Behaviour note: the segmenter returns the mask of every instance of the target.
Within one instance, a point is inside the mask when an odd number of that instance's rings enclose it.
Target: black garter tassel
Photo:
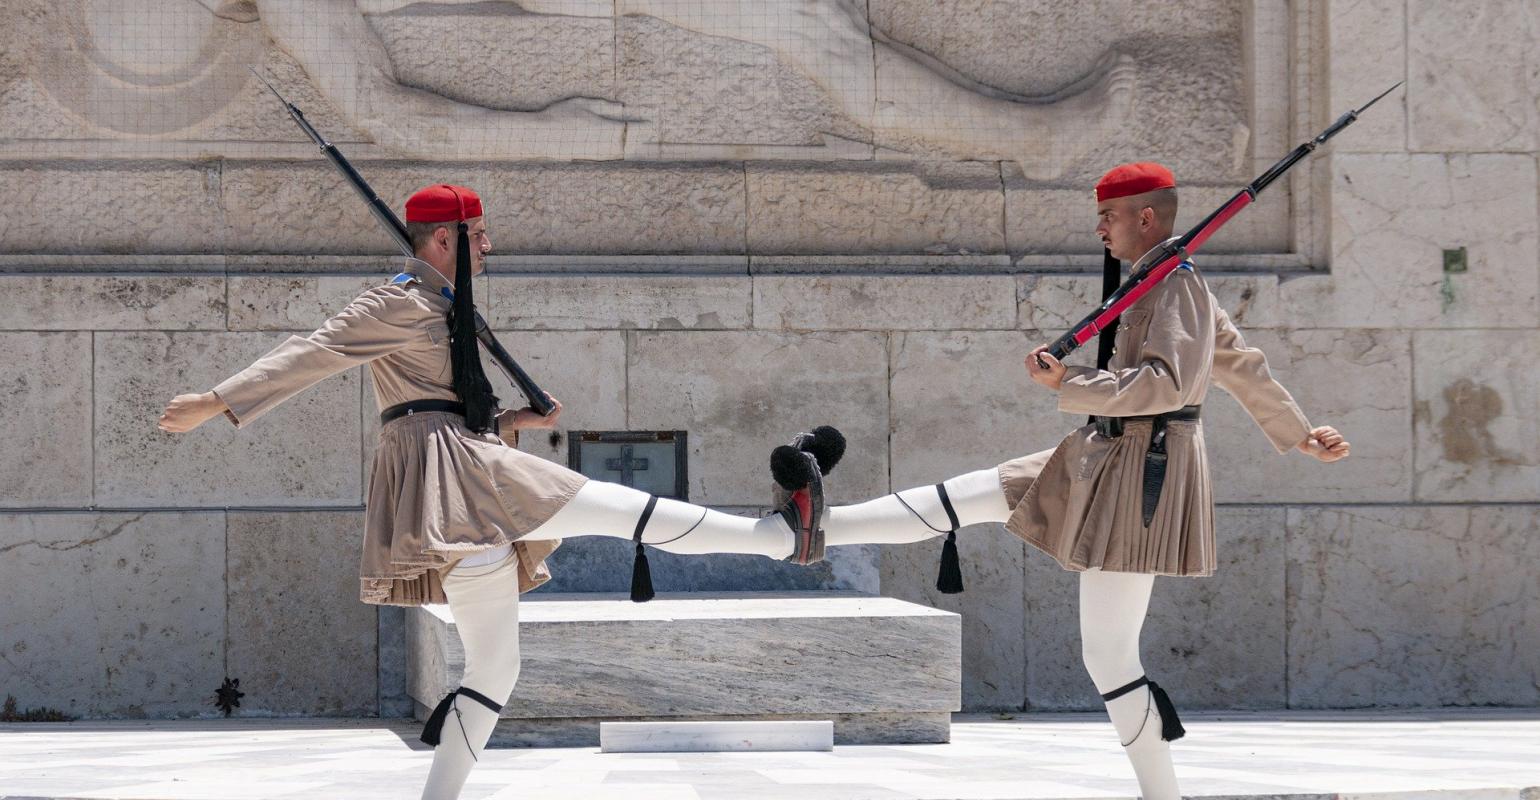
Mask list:
[[[943,594],[957,594],[964,592],[964,587],[960,564],[960,560],[956,542],[956,530],[948,533],[944,544],[936,586],[937,590]]]
[[[437,705],[425,724],[420,740],[424,743],[434,747],[440,744],[442,727],[453,705],[454,699],[458,691],[450,693]]]
[[[630,598],[632,602],[640,603],[649,601],[655,597],[650,571],[650,565],[643,545],[639,540],[636,544],[630,592]]]
[[[635,554],[630,592],[630,598],[632,602],[640,603],[649,601],[655,597],[649,564],[642,538],[648,521],[656,506],[658,500],[657,496],[651,496],[648,501],[634,530]]]
[[[1157,709],[1160,714],[1162,722],[1162,738],[1168,742],[1176,741],[1184,736],[1186,732],[1168,695],[1159,685],[1151,681],[1148,686]]]
[[[965,591],[960,566],[960,559],[956,542],[956,533],[960,525],[960,521],[943,482],[935,485],[941,505],[948,517],[950,528],[943,549],[936,587],[938,591],[944,594],[956,594]]]

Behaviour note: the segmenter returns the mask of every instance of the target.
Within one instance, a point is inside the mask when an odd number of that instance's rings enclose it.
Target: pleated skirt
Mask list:
[[[1173,422],[1167,426],[1166,446],[1168,457],[1163,488],[1150,525],[1143,523],[1143,477],[1152,427],[1148,421],[1127,422],[1122,437],[1106,438],[1089,425],[1072,432],[1055,449],[1006,462],[999,467],[1002,485],[1013,511],[1005,527],[1054,559],[1065,569],[1076,571],[1097,568],[1108,571],[1180,576],[1209,576],[1216,568],[1213,500],[1201,422]]]
[[[570,500],[587,479],[571,469],[506,446],[495,434],[470,432],[459,415],[428,411],[401,417],[382,426],[370,473],[360,571],[360,598],[367,603],[406,606],[446,602],[441,583],[442,573],[462,557],[512,542],[521,564],[520,590],[532,588],[550,577],[543,561],[560,541],[518,542],[520,537],[544,523]]]

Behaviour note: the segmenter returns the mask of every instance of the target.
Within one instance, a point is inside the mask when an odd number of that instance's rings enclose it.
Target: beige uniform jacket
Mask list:
[[[1167,469],[1163,489],[1149,528],[1142,521],[1142,477],[1152,427],[1148,421],[1127,423],[1122,437],[1105,438],[1091,424],[1075,430],[1055,448],[1008,462],[1000,467],[1002,483],[1014,509],[1006,528],[1055,558],[1066,570],[1088,569],[1174,575],[1210,575],[1215,568],[1212,490],[1201,422],[1171,422],[1167,429]],[[1286,453],[1307,438],[1311,426],[1288,392],[1272,377],[1263,352],[1248,347],[1195,268],[1179,268],[1122,314],[1108,370],[1069,366],[1060,393],[1059,409],[1067,413],[1127,417],[1159,414],[1202,403],[1212,381],[1234,396],[1280,453]]]
[[[445,601],[440,582],[443,571],[465,555],[513,542],[520,564],[520,589],[526,591],[550,579],[544,561],[560,541],[517,542],[518,538],[546,521],[573,496],[586,479],[574,471],[508,446],[493,433],[472,433],[458,415],[436,412],[405,416],[383,425],[370,474],[361,562],[361,599],[368,603],[403,605]],[[454,400],[449,345],[447,282],[431,265],[409,258],[406,268],[418,281],[370,288],[309,336],[293,336],[213,390],[229,407],[228,418],[242,428],[294,395],[331,375],[367,363],[380,409],[417,399]]]

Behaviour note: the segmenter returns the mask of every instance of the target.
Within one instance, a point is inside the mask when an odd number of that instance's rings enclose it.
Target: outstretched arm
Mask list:
[[[332,375],[396,351],[410,344],[415,337],[428,335],[419,325],[420,316],[393,306],[393,301],[409,303],[395,287],[380,287],[364,293],[308,337],[292,336],[245,369],[205,393],[175,396],[157,422],[163,432],[185,433],[223,412],[237,427],[243,427],[299,392]]]
[[[1336,429],[1326,426],[1312,428],[1290,393],[1273,377],[1263,351],[1246,345],[1239,331],[1215,300],[1215,341],[1212,381],[1236,398],[1280,453],[1294,449],[1326,462],[1339,460],[1349,455],[1349,444]]]

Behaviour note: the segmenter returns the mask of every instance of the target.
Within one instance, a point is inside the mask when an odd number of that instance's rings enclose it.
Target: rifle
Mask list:
[[[310,138],[365,202],[375,218],[393,238],[405,257],[415,257],[405,226],[335,146],[319,134],[298,108],[284,98],[271,83],[253,69],[247,68],[269,88],[304,133]],[[504,348],[478,311],[474,319],[477,339],[509,381],[525,395],[531,408],[543,416],[549,415],[554,408],[548,396]]]
[[[1259,193],[1298,162],[1356,120],[1361,113],[1400,86],[1400,82],[1359,108],[1346,112],[1317,136],[1303,143],[1238,192],[1184,235],[1168,239],[1157,247],[1159,252],[1104,300],[1102,304],[1055,341],[1047,351],[1061,361],[1114,322],[1127,308],[1150,291],[1241,210],[1252,203]],[[1039,357],[1037,365],[1047,369],[1047,364]]]

